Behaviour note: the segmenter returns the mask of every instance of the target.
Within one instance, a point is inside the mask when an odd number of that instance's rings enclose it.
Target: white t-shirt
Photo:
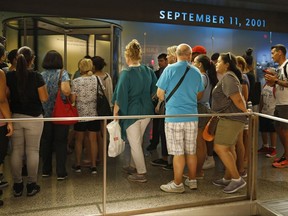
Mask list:
[[[264,85],[264,86],[261,93],[263,105],[261,112],[261,113],[269,115],[274,115],[274,112],[276,104],[276,99],[273,90],[274,87],[268,86],[269,85]]]
[[[276,84],[276,90],[275,94],[276,98],[276,105],[288,105],[288,88],[286,87],[281,86]],[[277,71],[279,71],[278,74],[278,78],[279,80],[283,80],[287,81],[287,78],[284,73],[284,66],[285,64],[286,66],[286,70],[288,74],[288,63],[287,66],[286,64],[288,61],[287,59],[282,65],[278,67]]]

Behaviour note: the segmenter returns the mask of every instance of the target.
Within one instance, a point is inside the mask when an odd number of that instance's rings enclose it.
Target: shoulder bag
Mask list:
[[[72,106],[69,97],[66,97],[66,103],[64,103],[61,97],[61,83],[63,71],[63,69],[62,69],[59,76],[58,85],[58,90],[54,107],[52,114],[52,117],[77,117],[79,116],[76,107]],[[78,120],[70,120],[68,121],[53,121],[54,124],[67,125],[72,125],[78,122]]]
[[[108,100],[105,95],[104,91],[102,87],[102,85],[98,77],[99,76],[96,76],[97,82],[97,94],[96,105],[96,109],[99,117],[100,116],[112,116],[112,113],[109,101]]]
[[[183,81],[186,75],[190,68],[189,64],[186,68],[186,69],[183,75],[178,82],[174,88],[171,92],[166,99],[166,100],[159,102],[157,106],[159,106],[159,110],[158,114],[163,115],[165,115],[165,105],[176,91],[179,87]]]

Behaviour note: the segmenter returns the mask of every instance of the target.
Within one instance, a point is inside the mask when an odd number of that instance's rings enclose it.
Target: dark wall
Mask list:
[[[287,13],[271,12],[254,10],[230,8],[221,6],[198,5],[190,3],[178,2],[173,2],[166,0],[144,0],[140,1],[136,0],[115,1],[109,0],[98,1],[94,0],[71,0],[67,1],[43,0],[31,0],[27,1],[19,0],[13,0],[13,4],[1,4],[1,11],[32,13],[52,15],[71,17],[96,18],[113,19],[131,21],[162,23],[187,25],[229,28],[261,31],[288,32],[288,24]]]

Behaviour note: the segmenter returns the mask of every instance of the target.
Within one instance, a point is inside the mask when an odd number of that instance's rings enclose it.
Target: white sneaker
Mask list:
[[[169,182],[168,184],[162,185],[160,187],[161,190],[169,193],[183,193],[185,190],[183,183],[182,183],[178,185],[175,184],[174,181]]]
[[[205,161],[202,168],[202,169],[206,170],[204,169],[210,169],[215,167],[215,161],[213,157],[214,156],[208,156]]]
[[[184,183],[184,184],[190,188],[192,190],[196,190],[197,188],[197,180],[189,180],[189,178],[187,178]]]

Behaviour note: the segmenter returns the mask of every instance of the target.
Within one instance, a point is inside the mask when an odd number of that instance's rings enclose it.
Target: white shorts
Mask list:
[[[166,138],[168,153],[171,155],[182,155],[187,154],[192,155],[196,154],[196,143],[198,128],[198,121],[193,121],[191,122],[165,122],[165,130]]]

